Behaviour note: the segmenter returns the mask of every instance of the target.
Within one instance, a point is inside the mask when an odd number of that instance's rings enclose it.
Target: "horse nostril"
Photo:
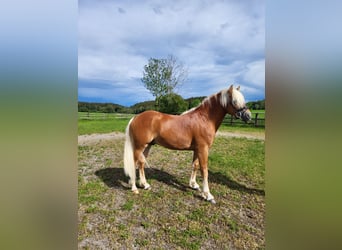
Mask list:
[[[247,111],[245,112],[244,112],[242,116],[242,120],[246,122],[247,123],[250,119],[251,121],[251,113]]]

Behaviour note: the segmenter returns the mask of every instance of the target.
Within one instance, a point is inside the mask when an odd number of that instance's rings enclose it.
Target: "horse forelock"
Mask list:
[[[240,91],[236,89],[233,89],[232,95],[230,98],[229,92],[228,94],[228,89],[223,89],[225,90],[222,90],[218,93],[214,95],[221,105],[222,107],[227,108],[229,104],[229,103],[233,103],[234,107],[238,109],[243,108],[245,105],[245,101],[244,97]],[[212,100],[209,96],[209,102],[213,101]],[[230,100],[231,97],[232,100]]]
[[[240,91],[235,89],[234,89],[232,93],[232,102],[233,104],[236,109],[240,109],[244,107],[245,105],[245,101],[244,97]]]

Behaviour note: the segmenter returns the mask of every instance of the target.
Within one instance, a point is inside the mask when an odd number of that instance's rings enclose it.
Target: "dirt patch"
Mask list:
[[[126,136],[125,135],[124,133],[116,132],[111,132],[113,133],[98,134],[82,135],[78,136],[78,144],[79,146],[92,145],[102,141],[106,141],[113,140],[122,139]]]
[[[221,131],[218,131],[216,134],[216,136],[229,137],[245,138],[250,139],[265,140],[265,134],[263,133],[252,133],[246,132],[242,133]]]

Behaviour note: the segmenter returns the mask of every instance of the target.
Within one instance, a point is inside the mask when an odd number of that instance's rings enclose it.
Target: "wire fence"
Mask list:
[[[241,120],[237,119],[230,115],[226,115],[224,119],[222,124],[226,125],[235,126],[248,126],[261,127],[265,127],[265,112],[259,111],[261,112],[252,112],[252,119],[247,124]],[[83,120],[96,120],[117,119],[129,119],[135,115],[133,114],[111,113],[102,113],[82,112],[78,112],[78,119]]]

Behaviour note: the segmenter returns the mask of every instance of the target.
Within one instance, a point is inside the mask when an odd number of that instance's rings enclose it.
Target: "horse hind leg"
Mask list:
[[[153,144],[148,144],[146,148],[144,149],[143,154],[145,157],[146,158],[147,158],[151,147],[152,145]],[[146,160],[145,158],[145,162]]]
[[[139,169],[139,178],[140,178],[139,182],[140,186],[144,188],[145,190],[150,189],[150,185],[147,181],[145,175],[144,167],[146,162],[147,161],[142,161],[138,163]]]
[[[143,153],[144,163],[148,168],[150,167],[146,159],[148,157],[150,150],[150,149],[153,144],[148,144],[144,150]]]
[[[148,150],[146,155],[145,153],[147,148],[146,148],[144,152],[141,150],[136,153],[137,165],[139,169],[139,185],[145,189],[150,189],[150,185],[146,180],[144,168],[146,163],[146,160],[145,155],[147,156],[148,152]]]

